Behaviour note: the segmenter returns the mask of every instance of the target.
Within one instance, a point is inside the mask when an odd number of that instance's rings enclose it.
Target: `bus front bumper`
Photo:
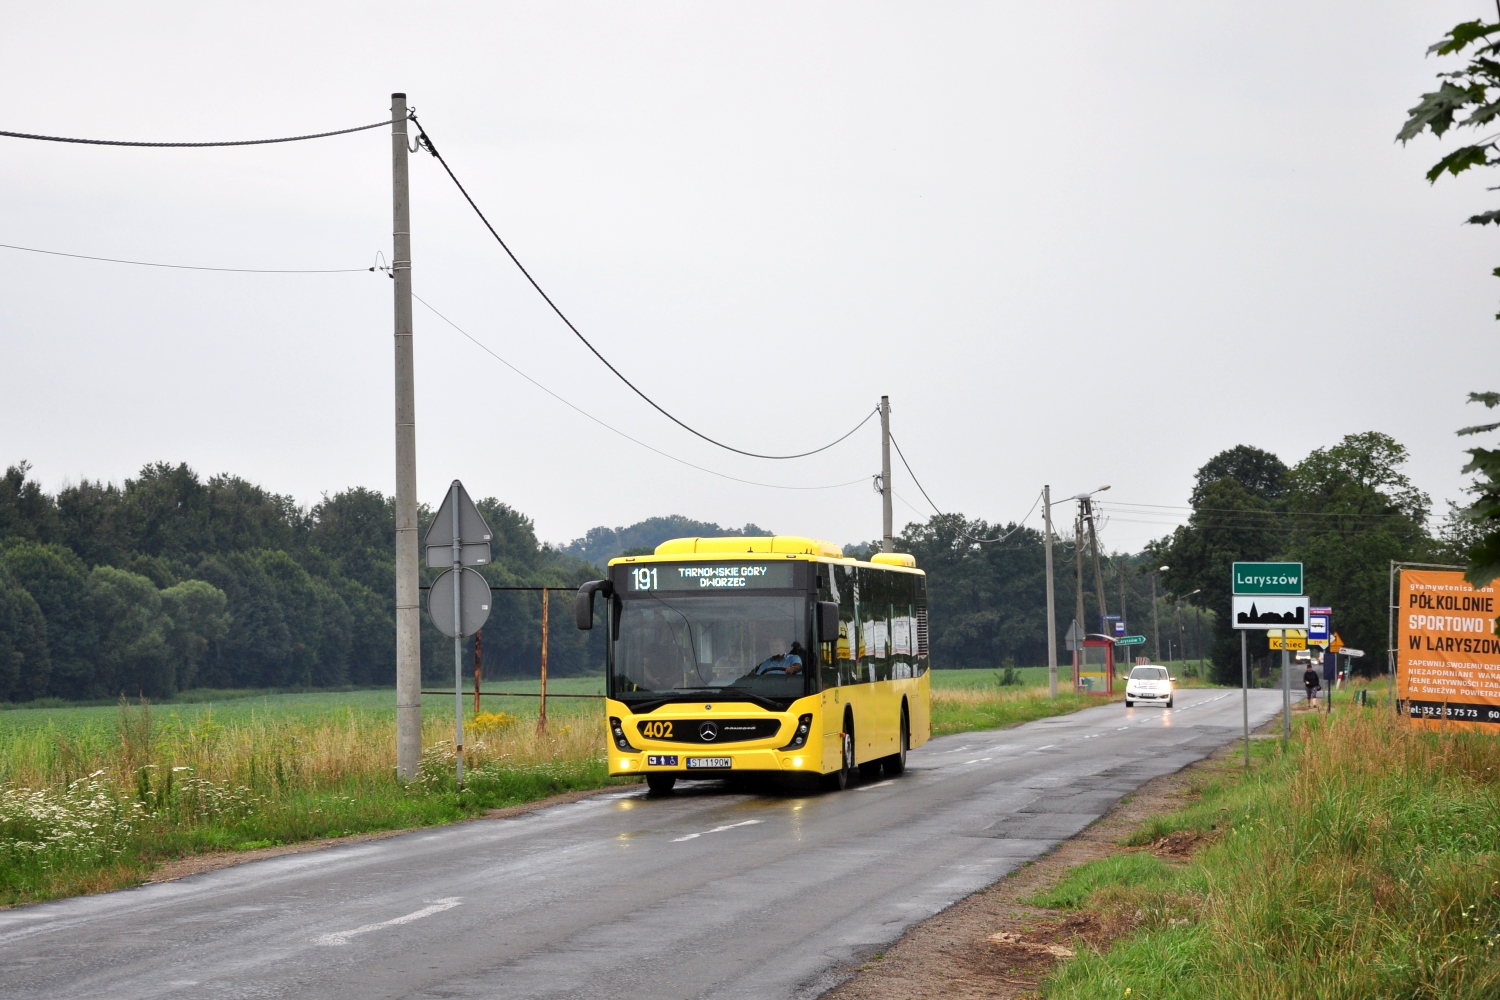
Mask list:
[[[644,751],[637,753],[622,753],[613,749],[609,755],[609,772],[611,776],[632,776],[655,773],[669,773],[681,778],[724,778],[735,774],[758,773],[821,773],[821,754],[812,746],[805,746],[795,751],[781,751],[774,749],[716,749],[711,751],[700,748]]]

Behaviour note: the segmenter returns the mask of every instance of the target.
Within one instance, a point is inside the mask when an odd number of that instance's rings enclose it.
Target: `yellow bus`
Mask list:
[[[818,779],[828,789],[843,789],[856,768],[864,778],[903,773],[908,749],[924,744],[930,736],[929,666],[926,577],[909,554],[878,554],[867,563],[844,557],[834,544],[801,537],[675,538],[656,547],[654,554],[611,559],[606,579],[586,583],[577,594],[576,623],[581,630],[595,627],[595,596],[604,598],[610,775],[644,775],[653,792],[668,793],[679,780],[774,774]]]

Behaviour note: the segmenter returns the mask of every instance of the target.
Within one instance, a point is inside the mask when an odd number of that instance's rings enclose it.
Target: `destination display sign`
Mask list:
[[[1271,595],[1294,596],[1301,595],[1304,591],[1303,564],[1299,562],[1234,562],[1232,568],[1232,594],[1237,595]]]
[[[1235,629],[1256,630],[1280,629],[1289,627],[1305,629],[1308,622],[1308,600],[1304,597],[1253,596],[1235,595],[1233,599],[1231,624]]]
[[[795,567],[792,561],[760,562],[736,562],[653,563],[625,568],[626,592],[737,591],[751,589],[789,589],[795,587]]]
[[[1459,571],[1401,570],[1397,604],[1397,681],[1401,710],[1415,722],[1500,731],[1500,637],[1493,632],[1500,605],[1493,585],[1476,590]],[[1345,648],[1346,656],[1358,653]]]

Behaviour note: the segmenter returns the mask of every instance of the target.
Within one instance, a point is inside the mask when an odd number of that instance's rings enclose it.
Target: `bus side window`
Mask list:
[[[858,679],[861,683],[889,679],[890,634],[889,630],[890,594],[886,571],[860,567],[860,582],[859,624],[862,635],[864,656],[860,660],[861,673]]]
[[[841,566],[840,570],[844,573],[840,606],[841,625],[845,634],[840,651],[841,684],[852,684],[859,681],[861,647],[866,638],[861,632],[859,619],[861,599],[860,585],[861,577],[859,568]]]

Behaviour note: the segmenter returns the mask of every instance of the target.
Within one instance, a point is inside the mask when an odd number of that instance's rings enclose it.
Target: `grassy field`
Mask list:
[[[1071,693],[1071,678],[1067,671],[1060,671],[1058,699],[1048,697],[1047,670],[1043,668],[1017,668],[1027,683],[1019,685],[1001,685],[1002,670],[935,670],[931,672],[932,712],[933,736],[1008,726],[1069,712],[1120,699]],[[1123,683],[1116,688],[1123,693]]]
[[[549,698],[547,731],[537,733],[537,698],[486,696],[476,720],[471,693],[464,696],[466,788],[455,788],[452,695],[424,695],[424,754],[420,781],[404,785],[394,777],[394,692],[387,689],[308,693],[190,692],[176,703],[29,707],[0,711],[0,905],[136,884],[164,861],[196,853],[245,850],[340,835],[441,824],[568,790],[596,788],[612,782],[606,774],[600,701],[581,698]],[[1099,703],[1103,700],[1065,694],[1053,702],[1042,685],[1000,685],[998,671],[934,671],[932,680],[934,732],[940,734],[1010,725]],[[601,693],[599,677],[550,680],[549,695]],[[536,692],[537,682],[485,683],[486,692]]]
[[[1049,998],[1347,998],[1408,997],[1475,998],[1500,996],[1500,743],[1490,733],[1420,732],[1392,714],[1378,680],[1365,709],[1337,703],[1333,716],[1296,712],[1293,743],[1284,753],[1278,740],[1256,741],[1250,774],[1230,771],[1203,788],[1194,806],[1148,822],[1132,842],[1145,846],[1179,830],[1205,844],[1187,863],[1165,860],[1148,851],[1124,854],[1080,867],[1037,903],[1090,910],[1102,925],[1127,929],[1105,954],[1087,952],[1059,966],[1043,992]]]

